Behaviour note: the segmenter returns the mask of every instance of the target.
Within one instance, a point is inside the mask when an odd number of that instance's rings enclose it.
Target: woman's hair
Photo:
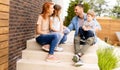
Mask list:
[[[52,15],[53,17],[56,16],[60,19],[59,12],[61,10],[61,6],[57,4],[54,5],[54,10]]]
[[[50,2],[45,2],[43,5],[42,10],[43,18],[45,18],[45,14],[49,13],[49,9],[51,5],[54,5],[54,3]]]

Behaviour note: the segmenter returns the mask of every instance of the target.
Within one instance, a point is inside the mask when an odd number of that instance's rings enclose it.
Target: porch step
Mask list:
[[[25,49],[30,50],[43,50],[41,48],[41,44],[40,46],[37,42],[36,44],[35,38],[28,40],[27,43],[27,48]],[[67,42],[69,43],[63,44],[62,44],[59,46],[63,48],[63,51],[69,52],[73,52],[74,53],[73,41],[72,43]],[[96,51],[98,47],[94,45],[92,46],[88,49],[86,53],[92,52],[96,52]]]
[[[52,63],[40,60],[32,60],[26,59],[22,59],[18,61],[17,64],[17,70],[99,70],[98,66],[96,65],[98,64],[84,64],[83,66],[77,67],[73,66],[73,63],[66,62],[56,63]]]
[[[44,52],[40,50],[36,51],[32,50],[26,50],[22,51],[22,58],[25,59],[29,59],[33,60],[31,59],[36,60],[43,60],[44,61],[48,54],[47,52]],[[74,54],[73,52],[55,52],[55,55],[59,58],[61,58],[59,59],[63,62],[72,62],[72,58]],[[88,53],[84,55],[81,57],[81,60],[85,63],[97,63],[97,58],[96,54],[92,53]],[[88,60],[91,59],[95,61]]]
[[[42,46],[37,43],[34,37],[33,39],[27,40],[27,48],[25,49],[32,50],[41,50],[41,48]],[[64,48],[65,51],[70,51],[71,52],[72,50],[72,53],[74,48],[73,47],[73,43],[70,44],[68,43],[64,44],[59,45],[59,46]]]
[[[65,44],[58,45],[63,47],[65,51],[69,51],[72,52],[70,51],[74,52],[73,49],[74,49],[73,46],[74,32],[75,31],[70,32],[67,36],[67,40]],[[36,44],[36,41],[34,37],[33,39],[27,40],[27,47],[26,45],[27,48],[25,49],[32,50],[40,50],[41,48],[41,44],[40,46],[37,42]]]
[[[42,50],[40,45],[37,42],[36,44],[35,38],[31,39],[27,41],[27,47],[26,49],[22,51],[22,59],[20,59],[17,63],[17,69],[15,70],[68,70],[66,69],[71,70],[99,70],[99,68],[97,64],[97,60],[98,61],[96,53],[97,47],[96,45],[90,47],[85,54],[85,55],[82,56],[81,59],[84,63],[84,65],[79,67],[72,66],[74,65],[74,64],[72,60],[73,54],[74,56],[74,51],[73,42],[74,32],[72,32],[68,35],[68,39],[66,44],[59,45],[63,47],[64,51],[62,52],[55,52],[55,55],[62,61],[59,63],[54,63],[46,62],[45,60],[48,54],[49,53]]]

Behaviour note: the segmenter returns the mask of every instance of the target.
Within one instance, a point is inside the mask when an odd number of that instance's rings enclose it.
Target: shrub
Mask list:
[[[111,70],[115,68],[117,68],[118,64],[119,60],[120,61],[117,56],[116,56],[114,52],[114,48],[99,48],[97,51],[98,61],[98,65],[100,70]]]

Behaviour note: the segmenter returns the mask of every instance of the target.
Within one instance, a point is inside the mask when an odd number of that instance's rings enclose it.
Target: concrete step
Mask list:
[[[42,46],[38,44],[35,40],[35,38],[28,40],[27,41],[27,48],[25,49],[32,50],[40,50]],[[58,45],[61,47],[66,51],[72,52],[71,51],[73,52],[74,48],[73,50],[73,43],[70,44],[69,43]]]
[[[28,59],[39,60],[43,60],[44,61],[48,55],[48,52],[45,52],[40,50],[36,51],[37,50],[33,51],[35,50],[26,50],[22,51],[22,58],[24,59]],[[75,54],[68,52],[70,53],[66,52],[55,52],[55,56],[59,58],[62,62],[66,61],[67,62],[72,62],[72,56]]]
[[[48,54],[48,53],[40,50],[36,51],[37,50],[33,51],[35,50],[25,50],[23,51],[22,52],[22,58],[24,59],[28,59],[39,60],[43,60],[44,61]],[[74,54],[73,52],[55,52],[55,55],[63,62],[72,62],[72,58]],[[94,53],[88,53],[86,54],[81,57],[81,58],[84,63],[97,63],[97,55]]]
[[[77,67],[73,66],[73,63],[69,62],[64,62],[56,63],[52,63],[44,61],[38,60],[40,61],[36,60],[32,60],[26,59],[28,60],[24,59],[22,59],[18,61],[17,64],[17,70],[99,70],[99,66],[98,68],[97,64],[84,64],[83,66]]]
[[[27,43],[27,48],[25,49],[32,50],[41,50],[41,44],[40,46],[37,42],[36,44],[35,38],[28,40]],[[64,49],[64,51],[70,52],[74,52],[74,47],[73,43],[68,43],[59,45],[60,46]],[[87,53],[92,52],[96,52],[96,51],[98,47],[95,45],[91,46],[87,51]]]
[[[27,41],[27,48],[25,49],[34,50],[40,50],[41,49],[41,45],[40,45],[36,42],[35,38],[33,38],[28,40]]]
[[[65,49],[64,50],[68,51],[66,50],[70,51],[73,51],[73,43],[74,35],[74,31],[73,31],[71,32],[67,35],[67,40],[65,44],[59,45],[61,46]],[[34,50],[40,50],[41,49],[41,45],[40,45],[37,43],[36,42],[35,38],[34,38],[27,40],[27,48],[25,49]],[[64,47],[65,46],[67,47]],[[71,48],[68,48],[69,47]]]
[[[54,63],[46,62],[45,60],[48,54],[49,53],[42,50],[40,45],[37,42],[36,44],[35,38],[31,39],[27,41],[27,46],[26,50],[23,50],[22,53],[22,59],[20,59],[17,63],[17,70],[68,70],[66,69],[71,70],[99,70],[99,68],[97,64],[97,57],[96,53],[97,47],[96,45],[90,47],[85,54],[85,56],[84,54],[81,58],[84,63],[84,65],[79,67],[75,67],[73,62],[72,59],[72,58],[74,54],[73,40],[74,34],[72,31],[68,36],[68,38],[66,42],[66,44],[63,44],[59,45],[62,46],[64,50],[63,52],[55,52],[55,56],[56,56],[62,61],[59,63]]]

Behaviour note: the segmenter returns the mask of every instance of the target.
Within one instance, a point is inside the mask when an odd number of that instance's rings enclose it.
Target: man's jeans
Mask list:
[[[84,54],[90,46],[94,44],[95,38],[96,37],[91,37],[86,40],[86,44],[81,46],[80,43],[80,39],[82,39],[78,36],[75,36],[74,41],[74,46],[75,54],[81,53]]]
[[[43,34],[37,37],[36,40],[40,45],[43,45],[50,44],[50,48],[49,51],[50,49],[49,54],[54,54],[54,50],[56,46],[58,46],[59,43],[62,37],[63,36],[59,33],[55,32],[48,34]]]

